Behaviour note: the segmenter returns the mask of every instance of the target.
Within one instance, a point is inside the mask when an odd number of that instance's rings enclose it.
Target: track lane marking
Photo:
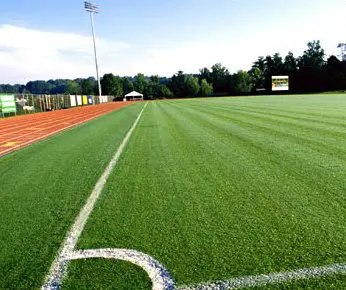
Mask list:
[[[15,142],[6,142],[6,140],[4,144],[0,144],[0,147],[11,147],[17,145],[18,143],[22,143],[17,141]]]
[[[99,116],[94,116],[90,118],[89,118],[73,124],[74,125],[67,126],[63,128],[56,130],[46,134],[30,140],[13,147],[9,148],[10,149],[0,151],[0,157],[13,151],[18,148],[24,147],[25,146],[36,142],[40,140],[45,139],[60,132],[68,129],[83,123],[91,120]],[[11,140],[15,140],[20,138],[11,138],[13,139],[8,139]]]
[[[55,120],[59,120],[62,122],[69,122],[79,118],[93,114],[98,114],[102,115],[112,111],[115,109],[120,109],[130,105],[131,104],[117,103],[107,103],[109,104],[101,105],[84,107],[76,108],[71,108],[68,110],[63,111],[61,110],[50,112],[40,113],[31,115],[21,116],[21,120],[15,119],[5,119],[10,121],[5,124],[1,124],[0,135],[4,136],[7,135],[11,135],[11,133],[16,132],[24,131],[32,126],[36,127],[40,127],[43,122],[46,126],[57,121]],[[71,121],[71,117],[73,118]]]
[[[83,119],[80,121],[56,130],[52,131],[48,133],[37,137],[28,141],[23,142],[23,140],[20,140],[21,144],[17,145],[5,150],[0,151],[0,157],[5,155],[15,150],[26,146],[36,142],[47,138],[58,133],[71,128],[99,117],[112,112],[115,110],[113,109],[114,110],[93,112],[89,118],[85,119]],[[17,140],[28,135],[32,135],[33,133],[33,132],[26,134],[19,137],[8,138],[7,141],[5,138],[5,141],[1,141],[0,143],[4,143],[13,140]],[[36,132],[35,133],[39,133],[43,130]],[[120,109],[124,107],[121,107],[117,109]],[[96,114],[96,113],[100,113],[101,114]],[[59,124],[56,126],[59,126],[60,122]]]
[[[91,112],[75,115],[70,115],[66,116],[59,120],[58,124],[57,121],[51,118],[45,119],[46,121],[44,125],[46,125],[46,127],[42,128],[40,131],[46,130],[59,126],[64,122],[67,121],[71,121],[72,123],[76,120],[78,120],[84,117],[92,116],[95,115],[100,116],[104,114],[113,111],[111,110],[101,110],[97,111],[89,111]],[[15,140],[27,135],[33,134],[30,131],[31,126],[35,126],[35,124],[39,124],[41,125],[43,120],[40,120],[32,124],[27,124],[21,129],[17,130],[17,128],[13,128],[11,129],[12,131],[8,133],[3,134],[1,133],[1,137],[14,135],[19,133],[20,132],[24,131],[24,133],[19,136],[13,137],[8,137],[10,141],[11,140]],[[29,131],[30,132],[26,133],[25,132],[29,130]],[[0,131],[0,132],[3,132],[3,130]]]

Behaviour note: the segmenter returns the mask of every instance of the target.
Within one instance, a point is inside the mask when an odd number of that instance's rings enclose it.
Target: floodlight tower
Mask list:
[[[341,57],[342,61],[346,61],[346,43],[339,43],[338,46],[338,48],[342,49],[341,50]]]
[[[94,48],[94,52],[96,71],[97,76],[98,88],[100,101],[101,103],[101,99],[102,93],[99,75],[98,64],[96,47],[95,32],[94,23],[93,14],[98,13],[99,13],[99,9],[98,5],[90,3],[91,2],[84,2],[85,6],[85,10],[90,13],[90,17],[92,30],[93,42]]]

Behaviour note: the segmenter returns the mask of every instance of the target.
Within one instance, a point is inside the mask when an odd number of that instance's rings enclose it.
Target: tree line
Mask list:
[[[278,52],[271,55],[261,56],[255,61],[249,71],[240,70],[233,74],[220,63],[215,64],[210,68],[205,67],[200,69],[198,74],[186,74],[181,70],[169,78],[156,75],[146,76],[140,73],[133,77],[115,75],[108,73],[101,78],[102,93],[120,99],[126,94],[134,90],[143,93],[146,99],[197,97],[267,93],[271,92],[272,81],[271,77],[278,75],[289,75],[290,93],[304,93],[346,90],[346,58],[343,54],[340,61],[334,54],[326,59],[326,54],[318,40],[309,42],[306,49],[301,56],[295,57],[292,52],[288,52],[283,58]],[[12,85],[6,84],[0,85],[0,93],[60,94],[81,94],[86,95],[97,94],[97,82],[93,76],[85,79],[81,78],[72,80],[68,79],[61,79],[45,81],[30,81],[25,85]]]

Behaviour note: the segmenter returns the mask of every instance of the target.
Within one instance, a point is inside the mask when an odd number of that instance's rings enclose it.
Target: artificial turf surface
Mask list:
[[[109,179],[80,239],[78,247],[83,249],[100,248],[126,248],[139,250],[152,256],[164,265],[174,277],[178,286],[210,281],[225,280],[243,276],[279,272],[346,262],[346,95],[311,95],[208,99],[153,102],[149,104],[124,153]],[[94,262],[72,261],[64,289],[148,289],[148,279],[141,279],[145,273],[126,263],[99,260]],[[278,284],[257,289],[303,288],[308,289],[322,287],[340,289],[346,288],[346,275],[336,275],[328,277]]]
[[[248,288],[243,288],[250,290],[264,290],[268,289],[273,290],[278,290],[301,289],[317,290],[336,289],[345,289],[346,282],[346,274],[338,274],[336,275],[332,275],[323,277],[307,279],[298,280],[294,280],[283,283],[279,283],[270,285],[266,285]]]
[[[102,172],[142,108],[142,104],[136,104],[84,124],[8,155],[0,159],[0,289],[38,289],[43,283],[52,262],[66,234]]]
[[[126,248],[139,250],[154,257],[170,271],[179,286],[211,281],[232,279],[241,276],[261,274],[346,262],[346,130],[346,95],[313,95],[183,100],[153,102],[149,103],[120,160],[109,179],[78,243],[78,248]],[[0,159],[0,220],[9,222],[0,224],[0,239],[4,245],[0,251],[0,288],[32,289],[40,286],[65,235],[100,175],[142,107],[137,105],[104,117]],[[150,283],[145,273],[129,263],[106,260],[72,261],[62,289],[150,289]],[[346,275],[336,275],[327,277],[262,286],[256,289],[302,289],[346,288]]]

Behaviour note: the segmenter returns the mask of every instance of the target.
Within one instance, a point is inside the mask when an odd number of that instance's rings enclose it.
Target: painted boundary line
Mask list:
[[[68,262],[73,259],[105,257],[109,258],[125,260],[132,262],[140,266],[147,271],[152,280],[154,289],[167,289],[167,286],[174,284],[167,270],[155,260],[149,256],[133,250],[116,249],[98,250],[75,251],[76,244],[93,209],[96,202],[99,197],[106,182],[110,174],[117,163],[123,151],[138,123],[148,103],[146,103],[128,132],[108,165],[96,184],[84,207],[83,207],[63,242],[58,254],[54,261],[46,278],[45,283],[41,289],[61,289],[63,280],[67,272]]]
[[[298,269],[293,271],[287,272],[282,272],[265,274],[254,276],[248,276],[236,278],[226,281],[219,281],[207,283],[203,283],[189,286],[182,286],[176,288],[182,290],[203,290],[201,289],[213,290],[238,289],[257,286],[261,286],[269,284],[273,284],[282,282],[286,282],[294,280],[301,280],[321,277],[335,274],[339,274],[346,273],[346,263],[341,264],[333,264],[325,266],[312,268],[308,268]]]
[[[135,250],[125,249],[107,249],[98,249],[86,250],[74,251],[66,257],[69,261],[74,260],[82,259],[99,258],[120,260],[129,262],[142,268],[148,275],[151,280],[152,284],[152,289],[157,290],[175,290],[175,284],[173,279],[169,272],[155,259],[148,255]]]

